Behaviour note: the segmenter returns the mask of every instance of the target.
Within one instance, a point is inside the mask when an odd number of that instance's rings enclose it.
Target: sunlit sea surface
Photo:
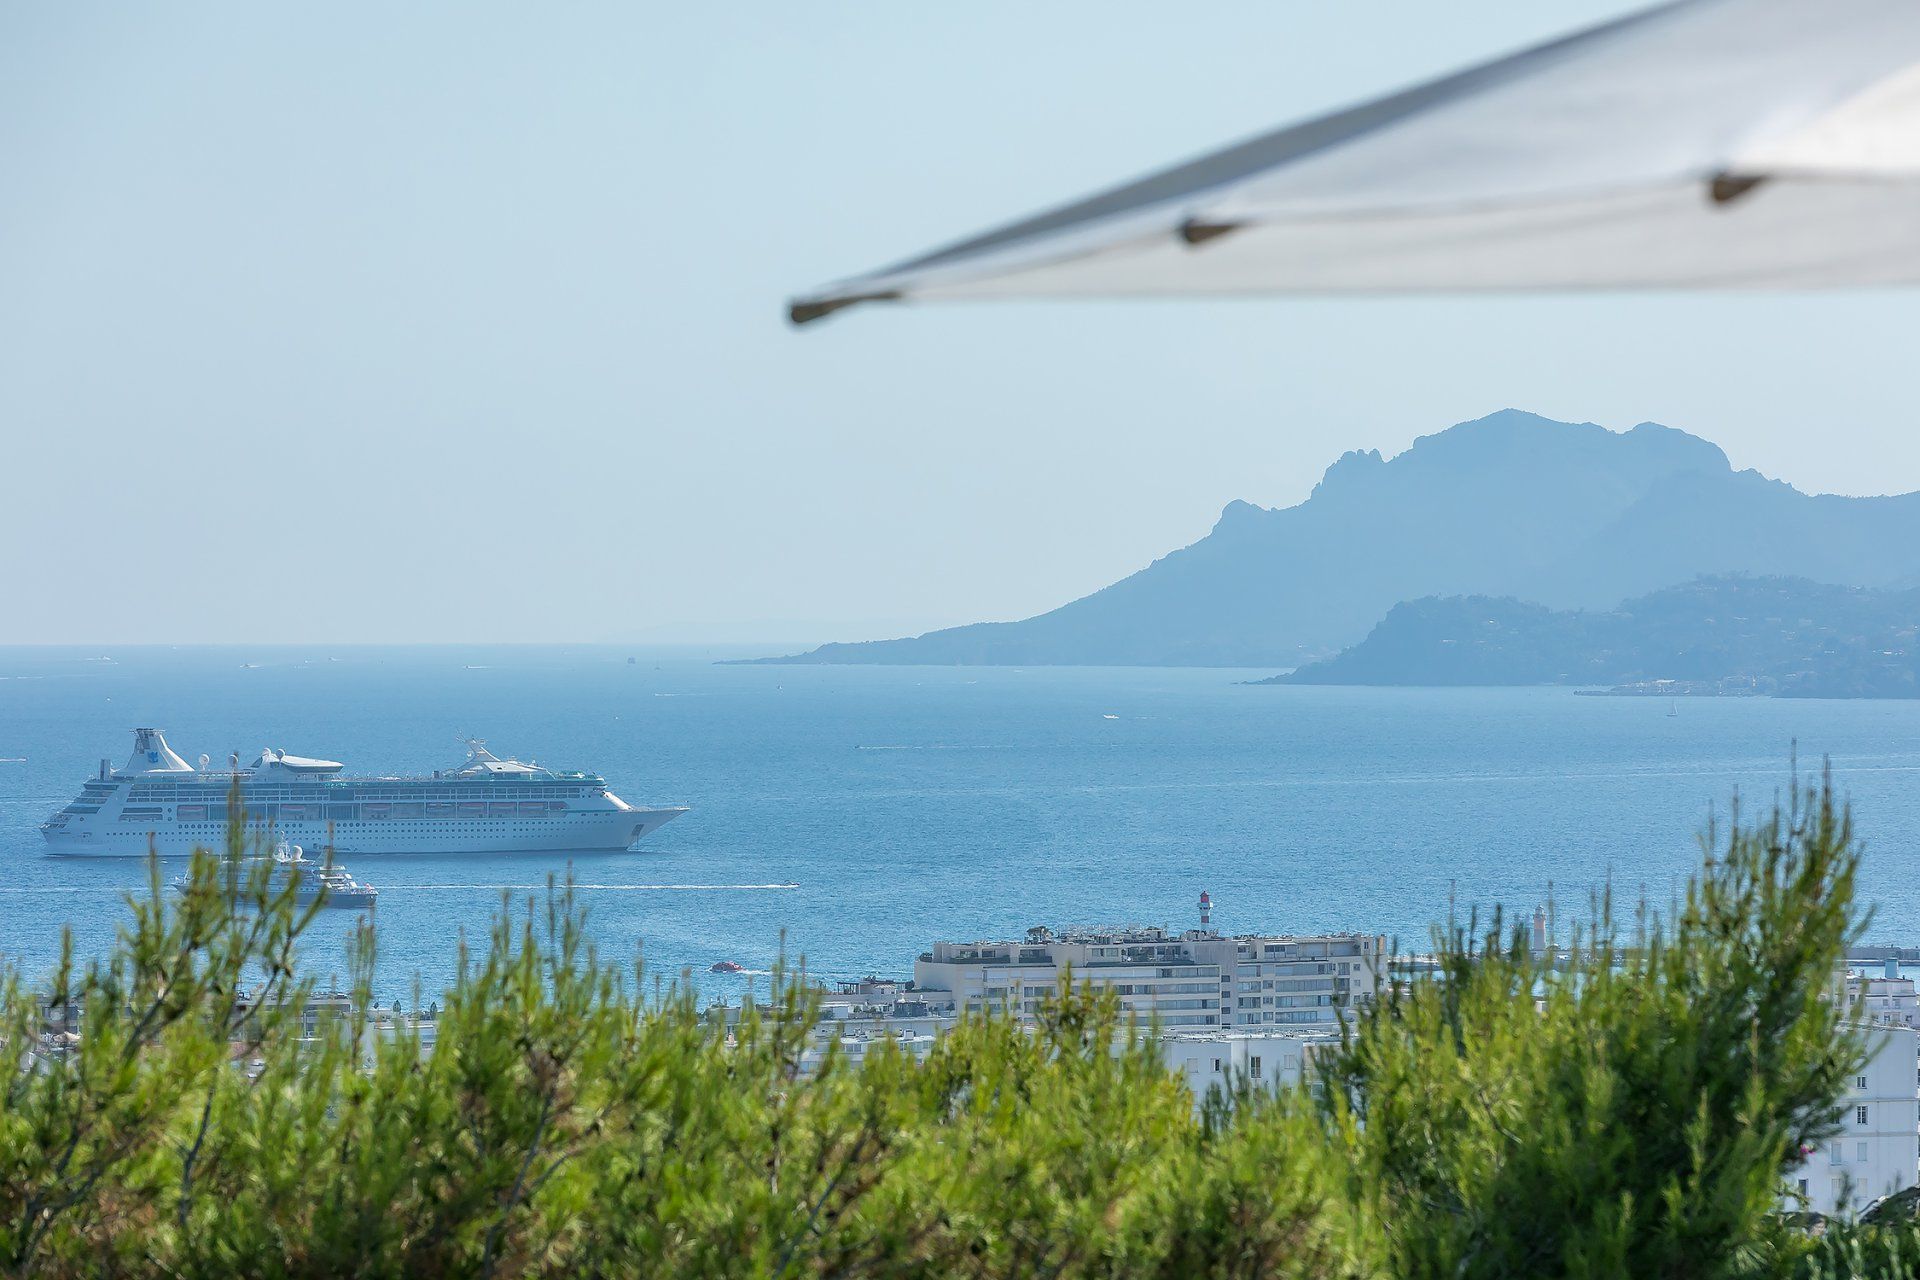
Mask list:
[[[1558,689],[1396,690],[1243,686],[1267,671],[729,666],[682,649],[421,648],[0,650],[0,951],[36,974],[51,965],[65,925],[83,953],[107,944],[148,875],[141,861],[47,857],[37,826],[107,757],[123,762],[134,725],[160,725],[183,756],[252,759],[264,745],[344,761],[352,771],[418,772],[459,763],[461,736],[484,736],[498,753],[600,772],[629,803],[693,806],[631,853],[570,860],[598,947],[669,979],[688,969],[705,996],[737,998],[750,977],[708,974],[717,959],[764,972],[782,949],[825,978],[904,973],[933,939],[1011,937],[1036,924],[1147,922],[1189,928],[1204,889],[1226,931],[1377,930],[1417,946],[1453,901],[1530,908],[1549,893],[1578,906],[1609,877],[1617,893],[1665,899],[1698,856],[1696,833],[1738,791],[1750,807],[1767,804],[1786,781],[1795,740],[1803,773],[1828,756],[1868,846],[1861,889],[1878,906],[1871,937],[1920,943],[1920,702],[1690,699],[1593,698]],[[356,856],[349,869],[379,888],[380,997],[407,997],[417,974],[430,997],[453,973],[460,938],[482,935],[506,898],[522,904],[570,862],[565,856]],[[306,947],[316,973],[343,973],[347,912],[327,912]]]

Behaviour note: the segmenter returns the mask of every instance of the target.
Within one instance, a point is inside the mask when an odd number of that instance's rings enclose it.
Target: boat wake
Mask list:
[[[128,891],[123,887],[116,885],[107,886],[23,887],[0,887],[0,896],[72,896],[90,893],[110,894],[119,897]]]
[[[991,751],[1006,750],[1011,748],[1001,744],[856,744],[853,749],[867,751]]]
[[[571,886],[577,890],[631,892],[734,891],[780,891],[797,890],[800,886],[793,882],[752,884],[638,884],[576,883]],[[417,883],[392,885],[394,893],[417,889],[446,890],[539,890],[547,887],[545,882],[535,883]]]

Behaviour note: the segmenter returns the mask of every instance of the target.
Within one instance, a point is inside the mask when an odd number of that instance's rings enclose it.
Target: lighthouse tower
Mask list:
[[[1199,898],[1200,924],[1203,930],[1210,927],[1212,903],[1209,892],[1203,891]]]

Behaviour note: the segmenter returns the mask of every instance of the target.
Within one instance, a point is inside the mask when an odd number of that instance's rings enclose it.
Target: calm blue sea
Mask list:
[[[1738,789],[1754,803],[1772,798],[1797,738],[1803,768],[1829,754],[1868,843],[1863,890],[1879,904],[1874,938],[1920,942],[1920,703],[1706,700],[1586,699],[1558,689],[1389,690],[1239,686],[1262,673],[1209,670],[739,667],[679,653],[610,648],[0,649],[0,952],[43,970],[68,925],[83,949],[101,946],[123,917],[122,896],[146,881],[142,863],[47,858],[36,826],[107,756],[124,760],[133,725],[159,724],[184,756],[251,757],[267,744],[376,771],[420,771],[459,763],[462,735],[485,736],[497,751],[601,772],[629,802],[693,805],[635,853],[577,858],[572,865],[603,953],[643,952],[657,973],[691,968],[705,993],[736,996],[745,981],[705,973],[720,958],[765,970],[782,944],[825,977],[904,972],[931,939],[1009,936],[1037,923],[1194,922],[1198,893],[1212,892],[1217,924],[1231,931],[1365,929],[1419,942],[1449,901],[1534,905],[1553,884],[1564,902],[1605,880],[1662,898],[1697,857],[1696,831]],[[482,933],[506,894],[524,900],[565,858],[359,857],[350,868],[380,888],[381,995],[404,996],[417,972],[431,994],[452,973],[458,936]],[[345,913],[330,913],[307,951],[319,972],[340,971]]]

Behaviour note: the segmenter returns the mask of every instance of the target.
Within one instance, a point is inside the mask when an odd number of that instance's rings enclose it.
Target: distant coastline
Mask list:
[[[1888,698],[1920,698],[1920,588],[1878,590],[1816,583],[1801,578],[1719,576],[1656,592],[1605,611],[1559,611],[1508,598],[1434,597],[1395,606],[1365,640],[1334,657],[1255,683],[1382,686],[1573,685],[1585,696]]]
[[[1732,698],[1772,696],[1775,690],[1769,687],[1762,687],[1759,682],[1736,682],[1653,680],[1619,685],[1603,689],[1574,689],[1575,696],[1598,697],[1615,697],[1694,698],[1703,697]]]

